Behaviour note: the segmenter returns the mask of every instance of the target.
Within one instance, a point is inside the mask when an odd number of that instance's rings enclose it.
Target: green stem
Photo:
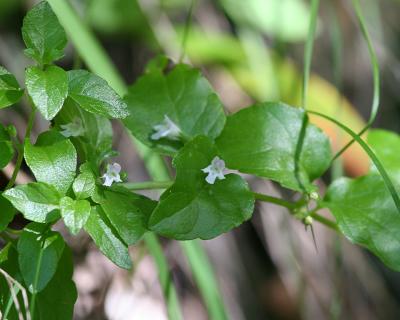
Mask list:
[[[269,203],[272,203],[286,208],[290,210],[292,210],[300,207],[303,203],[302,201],[296,203],[277,198],[263,194],[255,193],[253,193],[255,197],[255,199]],[[315,211],[311,211],[310,216],[312,217],[317,221],[326,226],[336,231],[339,231],[337,224],[333,221],[326,218],[320,215]]]
[[[170,187],[173,183],[173,181],[147,181],[145,182],[137,182],[139,183],[132,182],[124,183],[123,186],[131,190],[143,190],[162,189],[166,189]]]
[[[337,224],[333,221],[320,215],[316,212],[311,212],[310,216],[317,221],[334,230],[339,232],[340,231]]]
[[[18,174],[22,164],[24,155],[24,140],[29,139],[35,118],[36,109],[32,106],[32,110],[29,116],[28,123],[27,125],[23,143],[20,146],[18,152],[18,156],[16,162],[15,167],[9,182],[8,183],[5,189],[6,190],[12,188],[15,183]]]
[[[305,203],[302,201],[296,202],[292,202],[282,199],[264,194],[253,192],[254,198],[257,200],[273,204],[284,207],[290,210],[295,210]],[[165,189],[170,187],[173,183],[173,181],[147,181],[149,182],[133,183],[128,183],[122,184],[127,188],[131,190],[140,190],[161,189]],[[338,230],[336,223],[319,215],[315,212],[312,212],[311,215],[314,219],[332,229]],[[188,250],[186,247],[186,251]]]
[[[302,119],[302,123],[299,134],[298,140],[296,144],[295,154],[294,159],[294,171],[295,177],[299,186],[305,195],[306,193],[307,195],[307,190],[302,180],[300,172],[300,158],[302,153],[304,142],[306,135],[306,131],[308,126],[309,120],[307,113],[304,113]]]
[[[24,230],[19,230],[13,229],[8,227],[7,229],[6,227],[6,232],[7,232],[14,235],[20,235],[23,231]]]
[[[259,193],[252,192],[256,200],[259,200],[265,202],[271,203],[290,209],[294,209],[298,207],[298,204],[293,202],[271,196]]]
[[[282,199],[268,195],[259,193],[253,192],[254,198],[257,200],[273,204],[284,207],[291,210],[301,207],[300,206],[305,203],[301,201],[299,202],[293,202]],[[127,188],[131,190],[140,190],[161,189],[165,189],[170,187],[173,183],[173,181],[146,181],[148,182],[134,183],[128,183],[122,184]],[[315,212],[310,213],[314,219],[318,221],[330,228],[338,230],[336,223],[319,215]]]
[[[172,185],[174,181],[150,181],[135,183],[124,183],[123,186],[131,190],[143,190],[160,189],[164,189],[168,188]],[[259,193],[253,192],[255,199],[258,200],[271,203],[291,209],[295,209],[295,208],[299,207],[299,204],[282,199],[267,195]]]
[[[35,303],[37,292],[37,287],[39,279],[41,266],[43,255],[43,250],[44,252],[43,246],[44,244],[42,239],[42,247],[40,251],[38,259],[37,268],[35,272],[35,275],[33,287],[33,292],[31,298],[30,304],[30,308],[31,320],[34,320],[35,312]]]

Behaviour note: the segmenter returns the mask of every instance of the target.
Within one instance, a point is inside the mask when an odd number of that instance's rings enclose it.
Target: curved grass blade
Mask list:
[[[196,281],[203,296],[209,313],[210,319],[217,320],[224,320],[228,319],[223,306],[224,306],[221,295],[216,285],[217,281],[214,276],[212,268],[204,251],[199,241],[195,240],[190,242],[184,241],[182,243],[182,247],[194,272],[193,273]]]
[[[335,118],[339,120],[343,111],[342,106],[343,100],[343,96],[340,94],[343,90],[342,72],[343,60],[343,37],[341,27],[338,18],[338,13],[336,9],[334,0],[329,0],[330,18],[330,23],[329,27],[330,31],[330,39],[332,51],[332,68],[333,80],[338,92],[337,102],[337,106],[335,112]],[[343,160],[340,158],[332,161],[331,173],[333,180],[343,175]],[[335,128],[335,135],[337,140],[340,141],[342,133],[339,128]]]
[[[304,51],[304,69],[303,73],[302,96],[302,108],[305,109],[307,108],[307,96],[311,65],[313,50],[316,29],[318,14],[319,4],[319,0],[312,0],[310,22],[309,29]],[[295,170],[295,176],[297,180],[299,185],[305,193],[306,189],[303,184],[300,178],[299,171],[299,165],[301,153],[304,142],[306,130],[309,121],[308,116],[305,112],[303,118],[302,125],[296,147],[294,160]]]
[[[360,136],[367,131],[374,121],[376,117],[379,110],[380,98],[380,81],[379,66],[377,57],[374,49],[372,43],[361,8],[359,0],[352,0],[352,4],[355,11],[360,29],[367,44],[373,75],[373,98],[370,116],[366,126],[356,135]],[[334,156],[332,162],[336,159],[352,145],[356,141],[354,138],[350,141]]]
[[[372,150],[367,144],[367,143],[363,141],[359,135],[343,124],[336,120],[324,114],[318,112],[312,111],[308,111],[308,113],[316,115],[334,123],[342,129],[351,136],[354,140],[356,142],[361,146],[370,158],[373,163],[376,167],[385,183],[386,186],[391,195],[394,202],[400,214],[400,199],[398,194],[388,174],[382,164],[378,158]]]

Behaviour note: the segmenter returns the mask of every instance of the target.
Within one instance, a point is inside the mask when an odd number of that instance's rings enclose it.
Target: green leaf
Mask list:
[[[73,263],[71,250],[66,245],[60,258],[56,272],[44,290],[38,293],[36,300],[37,302],[37,308],[40,320],[45,320],[49,319],[58,320],[69,320],[73,318],[74,305],[77,299],[77,291],[74,283],[72,279],[73,271]]]
[[[131,269],[132,263],[128,250],[127,245],[123,242],[116,236],[115,232],[110,225],[100,207],[92,207],[92,209],[88,220],[84,228],[89,234],[99,248],[101,252],[117,265],[122,268],[127,269]]]
[[[252,174],[273,180],[290,189],[302,191],[295,174],[295,154],[296,146],[299,136],[304,111],[281,103],[263,103],[246,108],[228,117],[225,128],[216,142],[218,148],[229,169],[236,169],[244,173]],[[311,182],[322,175],[330,165],[331,151],[329,139],[321,130],[310,123],[307,127],[299,163],[299,177],[303,185],[310,191],[314,188]]]
[[[205,135],[212,139],[216,138],[220,133],[225,123],[225,116],[222,104],[206,79],[201,75],[200,71],[183,64],[179,64],[169,73],[165,76],[161,70],[156,69],[140,78],[129,90],[128,94],[125,98],[131,115],[124,120],[125,125],[135,137],[145,144],[168,154],[172,154],[176,152],[183,146],[183,142],[164,138],[152,141],[151,136],[154,132],[154,126],[162,124],[166,115],[178,126],[183,134],[184,139],[191,139],[198,135]]]
[[[25,283],[28,289],[32,293],[37,293],[44,289],[55,273],[65,245],[63,238],[59,233],[50,230],[47,225],[35,223],[31,223],[25,227],[18,241],[19,265]]]
[[[36,183],[31,183],[24,185],[17,186],[4,192],[3,196],[11,202],[15,208],[21,212],[26,219],[41,223],[54,221],[59,218],[58,206],[61,197],[58,191],[52,186],[45,183],[38,182]]]
[[[32,66],[27,68],[25,74],[26,77],[25,81],[28,93],[33,102],[45,119],[50,120],[54,118],[56,114],[60,111],[68,94],[68,80],[67,73],[62,68],[55,66],[49,66],[43,70],[38,67]]]
[[[77,176],[73,183],[72,187],[75,194],[78,199],[85,199],[90,197],[94,194],[96,187],[96,178],[90,167],[88,163],[84,163],[86,164],[81,165],[80,169],[81,173]]]
[[[0,194],[0,232],[4,231],[7,227],[14,217],[16,212],[14,208],[10,202]]]
[[[236,174],[227,174],[224,180],[218,180],[213,184],[208,184],[205,180],[207,174],[202,172],[203,168],[209,166],[214,157],[218,155],[217,149],[209,138],[200,136],[185,145],[174,159],[173,164],[177,171],[176,182],[162,196],[159,203],[150,218],[149,225],[150,229],[164,236],[180,240],[185,240],[198,238],[205,239],[211,239],[240,225],[252,216],[254,205],[254,198],[245,180]]]
[[[156,202],[145,197],[131,192],[123,187],[113,187],[112,189],[108,188],[102,192],[101,206],[111,223],[117,231],[120,237],[129,245],[136,243],[143,235],[147,230],[147,223],[150,216],[156,205]]]
[[[65,55],[63,51],[67,43],[67,40],[65,32],[47,1],[42,1],[28,12],[23,21],[22,32],[23,39],[27,48],[24,53],[29,57],[35,60],[40,64],[49,64],[54,61],[59,59]]]
[[[74,70],[68,71],[69,87],[69,97],[75,101],[79,106],[89,112],[111,118],[115,118],[122,119],[129,115],[126,104],[108,84],[105,80],[96,75],[84,70]]]
[[[15,77],[2,66],[0,66],[0,109],[7,107],[14,104],[18,102],[22,96],[24,91],[20,87]]]
[[[10,162],[14,155],[14,150],[9,134],[5,128],[0,123],[0,169],[4,168],[9,162]]]
[[[62,129],[60,126],[69,124],[79,120],[83,126],[82,135],[70,138],[76,147],[80,156],[82,161],[90,161],[94,167],[99,167],[101,162],[112,149],[112,141],[113,133],[111,123],[107,118],[87,112],[77,106],[71,99],[67,99],[62,109],[55,119],[58,128]]]
[[[72,234],[75,235],[80,231],[85,224],[90,215],[91,207],[89,202],[85,200],[74,200],[68,197],[61,198],[60,205],[61,215],[66,225]]]
[[[329,187],[324,204],[329,208],[336,219],[341,232],[352,242],[365,246],[376,255],[389,267],[400,272],[400,216],[392,198],[381,177],[377,174],[371,174],[357,179],[342,178],[337,180]]]
[[[368,136],[368,143],[384,166],[386,170],[390,172],[392,176],[395,175],[395,179],[400,182],[400,152],[399,154],[400,146],[400,136],[393,132],[380,129],[377,129],[369,131]],[[374,172],[377,172],[376,166],[372,164],[371,170]]]
[[[35,145],[31,145],[28,139],[25,142],[25,159],[27,164],[32,171],[38,181],[45,182],[54,186],[61,194],[65,194],[68,190],[72,183],[76,174],[77,158],[77,153],[72,143],[55,130],[51,130],[43,133],[39,136]]]

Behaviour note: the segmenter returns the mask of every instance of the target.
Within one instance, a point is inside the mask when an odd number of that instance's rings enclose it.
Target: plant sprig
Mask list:
[[[308,227],[315,220],[368,248],[392,269],[400,270],[400,257],[397,248],[388,247],[386,243],[400,244],[397,228],[400,224],[400,201],[397,190],[400,181],[392,180],[389,172],[400,171],[394,155],[375,146],[371,148],[360,137],[376,116],[379,104],[379,68],[358,2],[353,0],[357,16],[370,53],[374,76],[374,96],[370,122],[359,135],[337,120],[315,111],[307,111],[307,92],[318,13],[319,0],[312,1],[309,34],[305,49],[302,100],[303,109],[276,102],[257,103],[230,115],[224,113],[223,104],[211,85],[198,69],[182,63],[174,64],[169,72],[164,72],[169,58],[161,57],[150,63],[145,74],[128,89],[99,44],[65,1],[42,1],[27,13],[22,30],[27,55],[37,64],[27,68],[25,75],[26,93],[32,106],[23,142],[16,144],[18,155],[12,177],[0,197],[0,236],[9,243],[0,253],[8,259],[6,272],[14,278],[21,279],[28,295],[32,319],[71,318],[77,296],[72,277],[72,256],[60,233],[51,229],[57,221],[63,221],[72,235],[86,231],[102,253],[121,268],[131,269],[133,263],[128,248],[144,239],[158,266],[162,288],[167,301],[169,316],[174,319],[182,319],[177,293],[157,235],[179,240],[195,240],[182,244],[211,317],[224,320],[228,317],[210,265],[197,239],[210,239],[232,230],[251,218],[256,200],[282,206]],[[356,179],[338,179],[329,186],[327,196],[320,200],[318,187],[314,182],[330,168],[332,154],[329,138],[317,127],[308,122],[308,114],[316,115],[332,122],[351,136],[367,153],[373,164],[367,176]],[[135,183],[126,181],[126,175],[119,164],[111,160],[116,154],[112,148],[113,130],[109,119],[120,119],[127,130],[142,143],[138,149],[143,158],[152,157],[145,163],[154,181]],[[295,202],[252,191],[241,173],[272,181],[297,193],[300,200]],[[0,98],[0,108],[9,107],[19,101],[23,92],[14,77],[5,68],[0,68]],[[66,43],[64,25],[82,59],[91,70],[65,70],[54,63],[63,56]],[[12,132],[0,125],[0,163],[3,168],[11,161],[14,153]],[[37,111],[49,124],[49,128],[40,134],[35,142],[31,142],[31,132]],[[24,159],[36,181],[21,185],[14,185]],[[10,229],[9,223],[18,211],[30,222],[22,231]],[[161,160],[164,154],[171,156],[176,175],[172,180]],[[163,191],[157,202],[133,191],[151,189]],[[318,213],[322,208],[331,210],[336,222]],[[47,303],[54,300],[65,301],[62,310]],[[384,225],[377,223],[380,213],[390,217]],[[372,185],[380,192],[369,192]],[[61,283],[66,288],[62,291],[58,290]],[[376,205],[383,198],[382,208]],[[50,25],[52,32],[46,32]]]

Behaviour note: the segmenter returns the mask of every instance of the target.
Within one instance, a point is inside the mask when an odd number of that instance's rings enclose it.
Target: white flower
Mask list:
[[[100,178],[103,178],[104,180],[103,186],[111,186],[113,182],[122,182],[121,178],[120,177],[121,166],[117,163],[113,163],[112,165],[108,164],[106,173]]]
[[[206,180],[209,184],[214,184],[214,183],[217,178],[221,180],[225,179],[224,173],[223,173],[225,169],[225,162],[217,156],[215,156],[210,165],[202,170],[204,173],[208,173]]]
[[[164,119],[161,123],[154,126],[153,128],[156,132],[151,135],[151,139],[154,140],[158,140],[162,138],[167,138],[171,140],[179,140],[179,139],[181,132],[180,128],[166,115],[164,115]]]
[[[67,138],[72,136],[73,137],[81,136],[84,134],[84,130],[81,119],[77,117],[75,117],[71,123],[69,123],[59,126],[64,130],[60,132],[63,136],[67,137]]]

